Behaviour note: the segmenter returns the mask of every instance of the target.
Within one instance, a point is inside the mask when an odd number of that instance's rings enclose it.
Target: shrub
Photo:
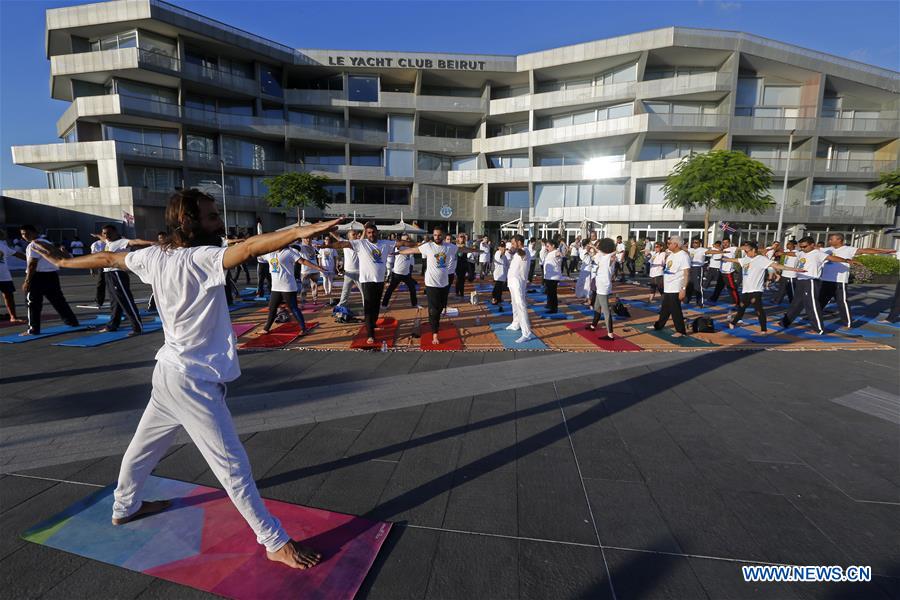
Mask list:
[[[900,261],[893,256],[887,255],[863,255],[855,258],[867,268],[873,275],[898,275],[900,272]]]

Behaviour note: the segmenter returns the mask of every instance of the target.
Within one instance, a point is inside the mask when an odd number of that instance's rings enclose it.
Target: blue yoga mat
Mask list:
[[[882,327],[888,327],[896,329],[900,328],[900,322],[894,323],[887,323],[879,322],[879,316],[873,317],[862,316],[856,317],[856,321],[857,320],[873,324],[874,325]]]
[[[506,316],[512,315],[512,310],[510,302],[501,302],[496,305],[491,304],[490,300],[482,301],[487,307],[490,312],[495,315]]]
[[[726,325],[716,330],[754,343],[762,343],[775,345],[790,344],[790,340],[775,335],[759,336],[753,336],[754,332],[748,329],[741,327],[736,327],[732,330]]]
[[[538,338],[536,338],[520,344],[514,343],[521,335],[520,331],[507,330],[508,323],[491,323],[490,326],[493,332],[505,349],[520,350],[541,350],[548,349],[548,346]]]
[[[559,320],[569,320],[573,319],[573,316],[565,313],[560,312],[554,313],[547,313],[546,308],[542,307],[540,308],[533,308],[534,312],[542,319]]]
[[[18,334],[14,334],[0,337],[0,343],[10,343],[8,344],[22,343],[62,334],[83,331],[91,328],[89,325],[82,324],[76,327],[71,327],[67,325],[61,325],[47,328],[45,327],[39,335],[21,336]]]
[[[52,344],[56,346],[73,347],[95,347],[120,340],[127,339],[130,332],[130,328],[128,329],[94,334],[71,339],[61,342]],[[152,322],[143,324],[143,334],[151,333],[162,329],[162,324],[158,322]]]
[[[237,302],[233,304],[233,305],[229,307],[229,312],[231,312],[245,308],[254,307],[258,306],[253,302]],[[268,300],[268,297],[265,299]],[[157,320],[159,319],[157,316]]]

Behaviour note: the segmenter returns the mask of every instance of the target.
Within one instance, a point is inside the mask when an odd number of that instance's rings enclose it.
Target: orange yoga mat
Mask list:
[[[440,343],[436,345],[432,343],[432,333],[429,325],[425,321],[421,325],[420,349],[427,351],[460,351],[464,349],[463,343],[459,332],[455,325],[447,322],[441,323],[438,335]]]
[[[352,349],[379,349],[385,341],[389,348],[393,348],[398,326],[397,320],[391,317],[386,317],[376,320],[375,340],[374,344],[367,344],[368,333],[364,324],[354,338],[351,344]]]

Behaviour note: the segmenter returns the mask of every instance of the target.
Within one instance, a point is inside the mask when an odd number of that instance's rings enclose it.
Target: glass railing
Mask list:
[[[146,113],[174,118],[181,118],[181,107],[177,104],[164,101],[134,96],[119,94],[120,108],[125,111]]]
[[[648,113],[648,124],[651,126],[656,125],[660,125],[676,127],[723,127],[727,125],[727,116],[718,114],[671,113]]]
[[[900,120],[895,119],[877,118],[853,118],[843,117],[837,118],[823,117],[820,121],[822,128],[830,131],[853,132],[891,133],[896,136],[900,133]]]
[[[115,143],[116,152],[132,156],[136,156],[174,161],[182,161],[182,150],[178,148],[167,147],[122,141],[117,140]]]
[[[139,59],[142,66],[149,66],[169,71],[179,72],[181,61],[176,57],[162,53],[157,51],[139,48]]]
[[[845,173],[868,174],[876,174],[881,172],[890,170],[898,164],[894,161],[890,161],[869,159],[836,159],[818,158],[816,161],[816,173]]]

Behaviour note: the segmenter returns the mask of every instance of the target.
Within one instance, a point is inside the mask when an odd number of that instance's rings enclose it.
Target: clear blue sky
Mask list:
[[[828,1],[785,2],[692,0],[661,2],[547,2],[541,1],[487,2],[320,2],[244,1],[182,1],[175,4],[293,47],[517,54],[673,25],[740,30],[900,71],[900,2]],[[49,63],[44,50],[44,10],[79,3],[64,2],[0,0],[0,187],[8,189],[46,186],[44,174],[34,169],[12,166],[10,145],[56,142],[55,123],[68,104],[48,98]]]

